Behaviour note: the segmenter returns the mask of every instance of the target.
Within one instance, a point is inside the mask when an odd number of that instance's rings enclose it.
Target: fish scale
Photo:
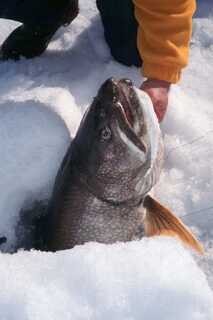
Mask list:
[[[55,251],[70,248],[82,244],[86,242],[95,241],[103,243],[113,243],[119,241],[125,242],[131,240],[136,233],[142,222],[143,214],[138,212],[137,208],[132,209],[125,205],[121,206],[114,206],[100,200],[95,197],[80,185],[78,187],[78,183],[75,178],[71,180],[75,187],[70,186],[68,193],[70,194],[68,203],[62,200],[62,205],[59,204],[60,210],[60,217],[55,226],[52,226],[54,230],[54,236],[51,241],[51,246],[47,249]],[[84,212],[84,214],[78,215],[74,214],[77,212]]]

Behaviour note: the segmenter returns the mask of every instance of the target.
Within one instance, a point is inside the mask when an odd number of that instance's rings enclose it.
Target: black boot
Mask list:
[[[131,65],[140,66],[142,65],[142,61],[139,54],[137,47],[137,34],[138,24],[134,14],[134,6],[131,0],[96,0],[97,6],[100,12],[104,28],[105,36],[106,41],[110,47],[112,56],[119,62],[126,65],[131,66]]]
[[[41,26],[32,26],[22,25],[13,31],[5,41],[1,47],[0,52],[0,57],[2,60],[6,60],[10,59],[17,60],[22,56],[26,58],[32,58],[40,55],[44,52],[48,45],[52,37],[57,30],[59,26],[49,27],[45,26],[39,27]]]
[[[26,10],[23,10],[23,16],[24,24],[13,31],[5,41],[2,45],[0,51],[0,59],[5,60],[9,59],[18,60],[22,56],[28,58],[32,58],[40,55],[44,52],[48,45],[51,39],[55,33],[61,25],[66,25],[72,22],[78,13],[78,0],[71,0],[63,2],[64,1],[57,0],[56,2],[52,1],[51,5],[44,7],[42,12],[42,4],[38,15],[35,11],[35,16],[31,20],[33,23],[28,22],[31,16],[26,14]],[[20,13],[16,16],[20,17]],[[15,16],[14,12],[12,16]]]

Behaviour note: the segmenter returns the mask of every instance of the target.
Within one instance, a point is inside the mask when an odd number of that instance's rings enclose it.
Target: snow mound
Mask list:
[[[66,151],[70,138],[69,132],[65,125],[63,120],[55,113],[51,109],[45,108],[43,104],[34,101],[16,102],[8,101],[0,105],[0,117],[1,121],[0,132],[0,143],[1,147],[0,168],[1,175],[0,184],[0,215],[1,220],[0,231],[0,236],[6,236],[8,240],[7,249],[14,244],[15,238],[14,232],[20,210],[34,201],[34,199],[46,199],[49,195],[54,180],[55,174],[59,166]]]
[[[112,319],[117,320],[132,319],[137,320],[141,319],[154,320],[158,319],[179,320],[187,319],[194,320],[209,320],[213,318],[213,294],[209,288],[205,277],[189,253],[175,240],[164,238],[154,238],[125,244],[117,244],[109,246],[92,243],[69,250],[56,253],[22,252],[12,255],[0,254],[0,281],[1,285],[0,298],[1,319],[9,320],[33,320],[42,319],[49,320]]]

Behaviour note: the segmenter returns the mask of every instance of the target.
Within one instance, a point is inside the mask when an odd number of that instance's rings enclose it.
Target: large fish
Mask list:
[[[52,251],[72,248],[76,245],[80,245],[90,241],[95,241],[108,244],[120,241],[125,242],[143,236],[164,235],[177,236],[184,242],[200,252],[203,252],[202,246],[180,220],[167,209],[161,205],[148,194],[157,181],[162,167],[163,153],[163,146],[159,126],[153,110],[151,101],[147,95],[134,88],[129,80],[119,80],[109,79],[101,87],[97,95],[85,114],[76,135],[69,148],[57,175],[50,205],[46,232],[45,249]]]

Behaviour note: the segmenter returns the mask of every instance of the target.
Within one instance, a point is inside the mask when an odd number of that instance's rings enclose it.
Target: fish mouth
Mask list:
[[[147,151],[147,143],[143,140],[146,135],[146,123],[144,117],[143,109],[134,86],[130,79],[126,79],[116,80],[113,78],[109,78],[111,79],[106,80],[99,90],[98,94],[94,100],[94,102],[90,109],[94,111],[95,117],[95,123],[100,124],[100,127],[104,126],[107,122],[111,124],[120,136],[124,137],[125,136],[138,148],[144,153],[148,152]]]
[[[118,81],[111,79],[111,80],[116,88],[116,102],[114,106],[118,114],[118,120],[122,129],[126,135],[141,151],[145,152],[147,151],[147,147],[143,139],[146,133],[143,111],[140,105],[139,99],[136,92],[132,82],[128,79],[122,79]]]
[[[134,87],[132,82],[128,79],[115,80],[114,78],[110,78],[104,82],[100,89],[95,101],[97,113],[105,116],[109,116],[113,113],[117,111],[122,115],[122,120],[132,129],[136,129],[135,125],[138,120],[142,118],[137,112],[140,104]]]
[[[118,96],[118,100],[116,105],[122,114],[125,120],[129,127],[133,129],[134,127],[134,114],[132,108],[132,103],[131,99],[132,99],[134,95],[134,91],[132,82],[130,80],[126,79],[123,79],[117,82]]]

